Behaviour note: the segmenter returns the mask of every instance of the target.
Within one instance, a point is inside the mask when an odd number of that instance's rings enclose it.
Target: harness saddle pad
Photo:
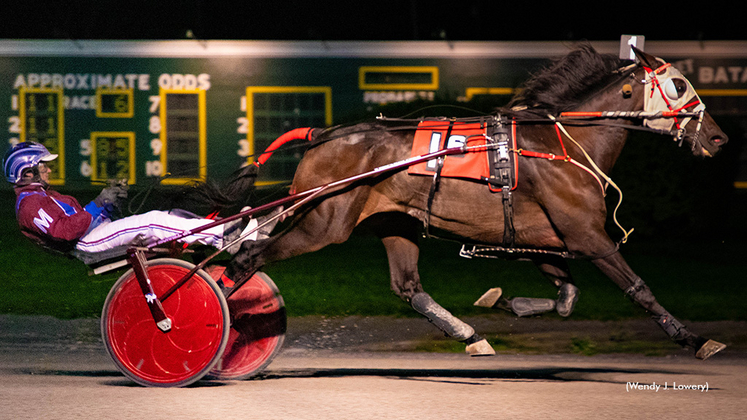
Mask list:
[[[488,131],[493,126],[484,122],[469,123],[465,122],[442,120],[424,120],[419,123],[414,138],[411,156],[414,157],[448,148],[464,146],[465,142],[469,146],[485,145],[490,141],[487,136],[491,135]],[[488,182],[493,191],[495,186],[500,191],[499,183],[490,181],[495,178],[495,171],[491,167],[497,151],[491,150],[489,151],[476,151],[458,155],[450,155],[445,157],[439,175],[445,177],[473,179]],[[436,175],[438,170],[438,161],[434,159],[426,162],[410,166],[407,174],[432,176]],[[514,153],[509,153],[507,149],[505,152],[509,157],[514,170],[516,162]],[[516,176],[511,181],[511,189],[516,188]],[[513,140],[509,141],[509,147],[513,147]],[[515,138],[512,134],[511,140]]]

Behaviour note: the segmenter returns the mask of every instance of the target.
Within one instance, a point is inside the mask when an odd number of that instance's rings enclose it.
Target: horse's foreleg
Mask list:
[[[658,302],[649,288],[629,267],[619,252],[594,260],[595,265],[599,268],[609,277],[636,303],[650,313],[652,318],[664,331],[671,339],[682,346],[693,348],[696,352],[696,358],[705,359],[726,347],[724,344],[701,337],[691,332],[679,321],[675,318]]]
[[[401,236],[387,236],[382,238],[389,259],[392,290],[402,299],[410,304],[419,313],[424,316],[432,323],[447,335],[467,344],[466,352],[472,356],[487,355],[495,355],[494,351],[487,341],[478,335],[471,326],[460,320],[433,300],[431,296],[424,292],[422,287],[417,269],[417,262],[419,254],[419,249],[417,244],[411,240]]]
[[[592,259],[594,264],[635,302],[649,312],[654,321],[666,332],[669,337],[680,345],[695,348],[697,358],[704,359],[723,349],[725,345],[704,339],[692,333],[657,302],[651,291],[629,266],[618,251],[607,253],[616,246],[604,230],[604,222],[607,215],[604,199],[584,188],[589,187],[575,182],[576,190],[572,189],[563,194],[548,194],[543,197],[543,206],[558,234],[570,252],[584,255]],[[571,173],[567,173],[567,182],[561,184],[560,178],[550,178],[550,174],[546,174],[548,180],[552,179],[559,185],[573,186]]]
[[[520,316],[536,315],[556,310],[561,316],[566,317],[570,316],[578,299],[579,290],[573,283],[569,268],[565,260],[559,257],[549,256],[544,256],[531,259],[542,273],[546,277],[559,289],[557,300],[538,298],[515,297],[511,299],[504,298],[502,288],[491,288],[480,297],[473,305],[487,307],[506,310]]]

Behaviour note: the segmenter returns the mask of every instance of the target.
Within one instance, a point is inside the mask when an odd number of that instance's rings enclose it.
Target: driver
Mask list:
[[[4,176],[13,185],[17,196],[16,207],[16,217],[23,234],[39,245],[63,252],[77,250],[86,253],[95,253],[133,244],[148,244],[214,222],[210,219],[186,218],[162,211],[153,211],[112,221],[111,213],[119,201],[127,197],[126,185],[116,185],[105,188],[93,201],[82,207],[74,197],[61,194],[49,188],[49,170],[47,163],[57,158],[57,154],[51,154],[42,144],[31,142],[22,142],[8,150],[3,160]],[[184,243],[199,243],[220,249],[257,226],[258,221],[252,218],[244,228],[242,219],[226,223],[178,240]],[[240,242],[228,248],[230,254],[238,251]],[[257,240],[257,231],[244,239]]]

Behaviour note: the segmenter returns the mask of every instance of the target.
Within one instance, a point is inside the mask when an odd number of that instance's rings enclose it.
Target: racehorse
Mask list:
[[[686,78],[664,61],[636,49],[637,63],[627,66],[614,56],[599,54],[587,43],[532,76],[505,109],[498,112],[509,119],[515,133],[515,144],[510,150],[518,161],[517,181],[509,196],[510,212],[506,212],[506,194],[491,192],[482,181],[414,176],[399,168],[334,188],[293,209],[286,227],[265,240],[243,242],[240,252],[233,257],[225,274],[230,278],[246,278],[268,263],[315,251],[327,245],[346,241],[355,227],[365,223],[381,238],[388,256],[392,290],[447,335],[466,344],[469,355],[494,355],[492,347],[469,326],[435,302],[423,289],[417,267],[419,253],[418,238],[424,230],[468,243],[499,246],[509,250],[537,250],[524,253],[562,292],[574,283],[565,257],[571,256],[588,259],[646,311],[674,342],[693,349],[698,358],[705,359],[726,346],[693,333],[658,303],[647,284],[630,268],[604,228],[608,214],[603,191],[612,180],[607,177],[620,154],[630,130],[639,129],[671,134],[691,147],[694,156],[714,156],[728,140],[709,114]],[[410,158],[417,128],[408,122],[381,121],[307,131],[305,136],[310,142],[292,182],[291,192],[305,191]]]

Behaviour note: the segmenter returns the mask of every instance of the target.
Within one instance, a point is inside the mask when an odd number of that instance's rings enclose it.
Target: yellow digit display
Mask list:
[[[260,153],[268,145],[290,127],[319,126],[332,126],[332,88],[328,86],[247,86],[246,91],[246,117],[247,123],[248,163],[254,162],[256,153]],[[292,178],[291,166],[295,169],[295,163],[288,165],[288,173],[272,175],[282,179]],[[257,185],[264,185],[269,181],[259,181]],[[282,125],[274,124],[277,120],[282,121]]]
[[[438,90],[439,86],[439,71],[438,67],[430,66],[364,66],[359,68],[359,89],[364,90]]]
[[[164,173],[171,173],[170,177],[163,179],[162,184],[183,184],[199,180],[205,180],[207,175],[207,152],[206,107],[205,90],[198,89],[190,90],[174,90],[160,89],[160,137],[162,144],[160,159]]]
[[[42,143],[51,153],[60,155],[57,159],[48,163],[50,170],[50,183],[54,185],[64,185],[65,173],[64,140],[64,117],[63,92],[61,88],[30,88],[20,87],[19,92],[19,115],[21,122],[20,142],[28,141]]]
[[[134,110],[133,89],[111,89],[101,88],[96,91],[96,116],[100,118],[132,118],[134,115]]]
[[[93,132],[91,135],[91,143],[92,147],[91,162],[92,171],[91,178],[92,181],[105,181],[109,179],[127,179],[129,184],[135,184],[135,132]]]

